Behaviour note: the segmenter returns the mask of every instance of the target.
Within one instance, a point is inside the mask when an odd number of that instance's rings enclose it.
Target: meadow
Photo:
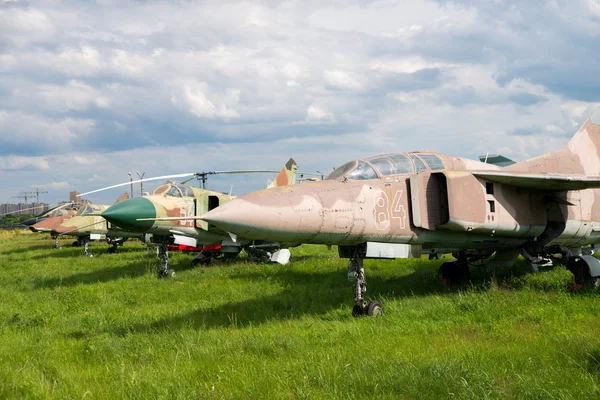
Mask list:
[[[178,272],[175,278],[158,280],[155,276],[158,261],[137,241],[125,243],[118,254],[107,254],[107,244],[93,243],[94,258],[81,257],[81,249],[69,247],[71,240],[62,241],[63,249],[54,250],[47,235],[0,231],[0,398],[6,399],[221,398],[268,399],[406,399],[486,398],[563,399],[600,398],[600,293],[589,291],[571,293],[566,289],[572,275],[561,265],[531,275],[525,262],[490,276],[484,269],[473,269],[471,283],[448,289],[437,281],[436,271],[442,260],[365,260],[368,288],[367,297],[382,301],[386,313],[380,318],[352,318],[352,285],[347,280],[347,262],[322,246],[303,246],[292,249],[292,262],[288,265],[251,263],[243,257],[233,262],[217,261],[206,267],[190,268],[191,254],[171,253],[171,266]]]

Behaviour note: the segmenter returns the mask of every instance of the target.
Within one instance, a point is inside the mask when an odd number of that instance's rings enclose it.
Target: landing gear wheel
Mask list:
[[[372,301],[367,305],[366,314],[371,317],[375,317],[382,316],[383,314],[383,308],[380,302],[376,301]]]
[[[81,246],[81,243],[79,241],[75,241],[70,245],[73,247],[77,247]]]
[[[587,280],[586,279],[586,284],[585,286],[597,291],[600,290],[600,277],[595,277]]]
[[[468,266],[468,262],[460,261],[456,260],[453,260],[442,263],[438,270],[438,278],[444,285],[449,287],[452,285],[462,283],[470,279],[470,275]]]
[[[107,252],[108,254],[112,254],[116,253],[117,250],[116,247],[110,247]]]
[[[363,316],[365,315],[365,311],[362,305],[355,304],[352,310],[352,316],[356,318],[359,317]]]
[[[175,270],[171,269],[169,269],[165,271],[160,271],[158,275],[159,278],[171,278],[175,277],[176,273]]]
[[[214,257],[213,252],[207,251],[201,251],[191,262],[191,266],[193,267],[198,266],[202,266],[206,267],[210,264],[211,260]]]

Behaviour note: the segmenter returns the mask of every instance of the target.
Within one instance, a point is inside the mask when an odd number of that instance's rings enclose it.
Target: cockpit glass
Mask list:
[[[359,161],[356,167],[350,172],[345,176],[351,180],[362,180],[377,179],[378,177],[375,171],[367,162]]]
[[[90,214],[94,213],[100,209],[96,206],[93,206],[88,204],[88,205],[83,206],[78,212],[77,215],[83,215]]]
[[[352,161],[343,165],[337,169],[332,172],[326,179],[328,180],[335,179],[339,178],[343,176],[351,180],[361,180],[376,179],[378,178],[377,174],[373,168],[367,163],[362,161]]]
[[[426,167],[423,162],[417,156],[413,154],[411,154],[410,157],[413,161],[415,165],[416,171],[417,173],[421,171],[426,169]]]
[[[338,178],[345,174],[356,166],[357,161],[351,161],[339,167],[326,177],[326,180],[333,180]]]
[[[182,194],[178,187],[174,185],[172,185],[166,193],[165,196],[170,197],[182,197]]]
[[[378,156],[372,157],[367,159],[370,163],[374,165],[383,176],[389,175],[411,173],[413,172],[413,166],[411,161],[406,155],[402,154],[391,154],[393,155]]]
[[[444,165],[440,158],[437,155],[428,153],[421,153],[417,155],[429,166],[429,167],[432,171],[445,169]]]
[[[177,186],[181,192],[184,197],[193,197],[194,195],[193,191],[189,186],[183,185],[177,185]]]

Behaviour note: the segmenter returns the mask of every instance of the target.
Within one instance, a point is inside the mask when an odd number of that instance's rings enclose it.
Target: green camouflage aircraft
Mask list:
[[[251,258],[266,259],[284,264],[289,261],[289,250],[280,248],[279,242],[237,241],[236,237],[203,221],[181,219],[202,215],[235,198],[231,195],[184,184],[166,183],[158,187],[151,195],[127,200],[114,205],[99,214],[107,221],[128,231],[143,234],[146,241],[157,245],[160,262],[159,277],[174,276],[174,271],[169,268],[168,246],[173,243],[196,247],[203,246],[222,245],[219,250],[201,251],[192,264],[207,263],[214,257],[221,255],[226,258],[236,257],[244,249]],[[297,166],[291,158],[268,187],[277,187],[295,183]],[[176,177],[196,176],[205,185],[207,175],[215,174],[268,173],[279,172],[271,170],[254,170],[250,171],[221,171],[202,173],[173,175],[134,181],[133,183]],[[116,185],[82,194],[86,195],[111,188],[129,185],[133,182]],[[172,221],[171,218],[180,218]]]

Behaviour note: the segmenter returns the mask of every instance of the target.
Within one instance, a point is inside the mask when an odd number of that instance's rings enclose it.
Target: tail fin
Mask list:
[[[294,158],[290,158],[283,168],[281,170],[274,180],[266,188],[271,188],[283,186],[292,185],[296,183],[296,177],[297,165],[293,159]]]
[[[600,175],[600,125],[594,123],[591,118],[586,121],[569,142],[566,148],[568,151],[577,156],[579,165],[580,164],[584,174],[598,176]],[[600,111],[597,114],[598,117],[596,122],[600,123]]]
[[[590,117],[579,129],[568,143],[566,147],[561,150],[546,154],[511,165],[505,168],[509,171],[513,171],[541,173],[577,174],[591,176],[600,176],[600,125],[595,124]],[[596,118],[596,122],[600,122],[600,118]]]
[[[119,198],[113,204],[113,205],[123,201],[126,200],[130,199],[128,198],[130,197],[128,192],[123,192]]]

